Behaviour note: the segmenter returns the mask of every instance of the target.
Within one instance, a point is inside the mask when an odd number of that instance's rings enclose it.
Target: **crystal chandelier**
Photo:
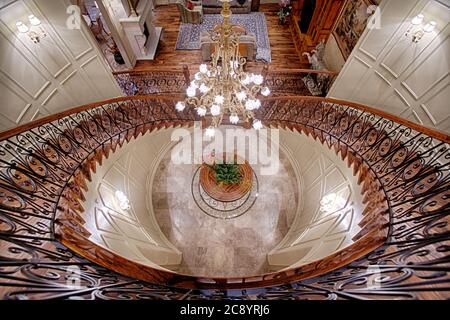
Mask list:
[[[211,124],[206,130],[205,134],[210,137],[214,136],[215,130],[222,122],[224,116],[228,114],[230,124],[237,124],[241,119],[247,122],[252,122],[253,128],[257,130],[262,129],[262,122],[255,118],[254,111],[260,108],[262,102],[258,99],[258,95],[267,96],[271,93],[268,87],[263,87],[264,79],[262,75],[244,72],[245,58],[240,56],[239,49],[239,39],[241,33],[236,31],[230,23],[231,12],[230,7],[231,0],[220,0],[222,4],[222,11],[223,23],[215,27],[211,32],[211,38],[214,43],[215,50],[212,56],[211,65],[201,64],[199,69],[186,91],[187,97],[184,102],[180,101],[176,105],[176,109],[181,112],[186,106],[193,107],[200,117],[204,117],[210,114],[212,119]]]

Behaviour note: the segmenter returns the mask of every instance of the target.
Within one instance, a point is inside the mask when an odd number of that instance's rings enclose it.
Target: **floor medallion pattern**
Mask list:
[[[230,211],[225,214],[235,214],[234,218],[219,219],[199,208],[198,202],[208,210],[215,210],[214,213],[218,212],[219,204],[212,205],[203,193],[202,201],[198,184],[199,165],[174,164],[171,160],[170,149],[160,163],[156,171],[152,188],[152,204],[156,220],[167,239],[181,251],[183,256],[181,265],[174,267],[173,270],[183,274],[212,277],[235,277],[262,274],[271,271],[267,264],[267,253],[271,250],[284,238],[293,220],[298,200],[298,192],[297,181],[291,165],[284,155],[280,155],[280,167],[276,175],[260,175],[260,166],[252,164],[252,168],[256,177],[250,193],[242,199],[243,203],[239,209]]]
[[[231,201],[226,201],[218,197],[214,197],[211,193],[206,191],[200,180],[202,169],[200,166],[196,171],[192,179],[192,187],[191,187],[193,199],[197,205],[203,212],[212,217],[220,219],[230,219],[238,217],[244,214],[251,209],[258,197],[258,179],[254,171],[250,169],[253,176],[251,180],[251,187],[241,196],[236,199],[231,199]]]

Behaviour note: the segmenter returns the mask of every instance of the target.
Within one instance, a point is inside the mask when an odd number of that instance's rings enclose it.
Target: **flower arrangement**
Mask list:
[[[287,18],[292,10],[292,6],[290,2],[290,0],[279,0],[278,5],[279,3],[280,8],[277,14],[279,18],[279,22],[282,24],[285,24]]]

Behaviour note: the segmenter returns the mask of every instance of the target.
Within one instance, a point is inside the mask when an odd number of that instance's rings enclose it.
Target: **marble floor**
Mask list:
[[[280,155],[280,168],[276,175],[260,175],[257,166],[251,165],[258,176],[259,186],[259,196],[251,209],[241,216],[228,220],[219,219],[209,216],[199,209],[194,201],[191,191],[192,178],[199,165],[177,165],[172,163],[168,152],[158,168],[154,180],[152,195],[154,213],[163,233],[183,254],[182,264],[173,269],[179,273],[198,276],[219,277],[233,277],[257,275],[269,272],[266,260],[267,253],[277,245],[286,234],[293,220],[298,199],[295,175],[289,161],[284,155]]]

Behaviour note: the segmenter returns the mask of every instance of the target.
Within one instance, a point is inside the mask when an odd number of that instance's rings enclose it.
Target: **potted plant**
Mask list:
[[[282,26],[283,25],[286,23],[287,18],[292,10],[292,5],[290,4],[290,0],[279,0],[278,5],[279,3],[280,8],[277,14],[279,18],[279,22]]]
[[[230,202],[235,201],[240,199],[252,189],[253,171],[249,164],[244,160],[241,165],[240,158],[234,153],[234,159],[226,156],[228,154],[216,154],[213,151],[210,155],[203,157],[203,165],[200,171],[200,183],[204,191],[212,198],[218,201]]]
[[[209,166],[215,174],[216,184],[228,185],[239,184],[242,180],[242,175],[240,171],[239,165],[235,163],[215,163]]]
[[[115,61],[120,65],[125,64],[125,62],[122,56],[118,47],[112,38],[111,37],[111,42],[107,42],[107,45],[109,50],[113,56]]]

